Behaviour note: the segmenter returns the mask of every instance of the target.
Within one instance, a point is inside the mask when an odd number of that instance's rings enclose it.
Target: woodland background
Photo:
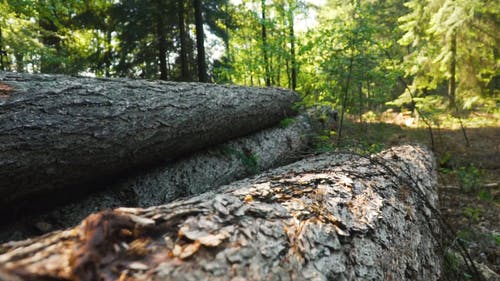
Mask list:
[[[479,109],[489,112],[497,111],[499,84],[499,38],[498,31],[500,4],[496,1],[435,0],[341,1],[334,0],[311,2],[292,0],[231,1],[227,0],[200,1],[149,0],[145,1],[123,0],[66,1],[56,0],[7,0],[0,3],[0,69],[5,71],[75,74],[102,77],[131,77],[180,81],[194,81],[294,88],[303,95],[306,104],[327,103],[356,114],[383,108],[389,102],[394,105],[406,105],[411,109],[417,107],[423,111],[437,111],[442,104],[460,109]]]

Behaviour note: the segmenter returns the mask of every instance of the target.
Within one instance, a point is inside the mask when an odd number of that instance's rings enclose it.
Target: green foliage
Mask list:
[[[494,197],[490,191],[488,190],[480,190],[477,195],[479,199],[484,200],[482,201],[492,202],[494,201]]]
[[[439,159],[439,171],[444,174],[454,175],[461,190],[465,192],[478,192],[478,194],[486,200],[489,196],[488,194],[479,190],[481,183],[483,174],[482,171],[473,164],[459,166],[455,163],[453,163],[453,158],[451,154],[447,152],[442,155]]]
[[[401,69],[395,67],[396,61],[392,57],[398,57],[402,50],[394,43],[400,34],[397,25],[397,16],[405,11],[399,1],[359,1],[355,2],[337,1],[329,1],[326,6],[320,11],[319,27],[307,33],[303,41],[299,54],[301,66],[299,89],[304,93],[304,104],[324,104],[333,106],[341,110],[341,120],[344,113],[362,114],[376,108],[381,104],[396,97],[399,90],[398,77],[402,75]]]
[[[219,76],[228,77],[233,83],[257,86],[265,86],[267,76],[273,86],[292,87],[292,68],[298,68],[293,47],[296,41],[296,37],[293,27],[294,18],[305,12],[304,2],[297,0],[290,0],[268,1],[257,0],[253,1],[241,1],[232,9],[232,16],[235,32],[231,33],[231,39],[228,50],[229,54],[230,67],[224,65],[215,70]],[[266,30],[266,36],[264,41],[262,30],[263,26]],[[266,19],[261,17],[264,8]]]
[[[498,16],[500,9],[499,1],[431,0],[343,1],[330,0],[320,7],[316,7],[303,0],[216,0],[201,2],[205,27],[209,32],[204,43],[207,47],[222,46],[218,52],[208,52],[210,75],[214,82],[264,86],[268,79],[272,86],[294,88],[301,93],[303,106],[331,105],[343,113],[356,114],[361,119],[372,121],[369,112],[379,112],[387,106],[417,108],[434,125],[440,126],[444,121],[439,117],[450,113],[449,87],[452,76],[456,78],[456,103],[459,109],[499,113],[500,64],[498,46]],[[170,0],[125,0],[61,1],[6,0],[0,2],[0,70],[77,74],[101,76],[120,76],[191,81],[197,78],[196,41],[193,31],[195,21],[192,1]],[[312,11],[318,15],[314,27],[309,29],[302,27],[311,24]],[[456,74],[452,74],[452,63],[456,64]],[[403,76],[408,82],[409,88],[402,81]]]
[[[245,166],[248,172],[255,174],[259,171],[258,166],[258,159],[259,159],[257,155],[253,153],[252,154],[248,154],[243,152],[239,152],[237,155]]]
[[[445,269],[446,271],[450,271],[456,274],[459,270],[460,262],[460,257],[457,257],[456,255],[449,251],[447,251],[445,257],[444,256],[445,265]]]
[[[498,87],[491,87],[491,83],[498,79],[498,45],[497,24],[494,19],[500,11],[500,4],[496,1],[411,0],[404,4],[410,9],[409,13],[401,17],[401,27],[405,33],[398,42],[402,45],[407,46],[410,52],[405,58],[404,64],[406,75],[413,78],[412,89],[420,95],[426,95],[433,91],[450,96],[450,90],[446,85],[452,78],[456,78],[458,82],[456,89],[463,108],[471,108],[478,100],[477,95],[491,95],[499,91]],[[452,65],[456,66],[456,73],[453,73]],[[457,46],[452,45],[455,39]]]
[[[385,149],[385,145],[383,144],[377,143],[373,143],[375,144],[370,144],[366,150],[367,155],[368,154],[371,154],[378,153]]]
[[[465,210],[464,210],[467,217],[470,221],[479,221],[480,217],[482,213],[482,210],[479,208],[466,207]]]
[[[333,139],[334,134],[335,136],[335,131],[325,131],[320,134],[316,135],[313,139],[313,147],[315,152],[330,152],[334,150]]]
[[[472,164],[468,166],[462,166],[458,168],[458,169],[454,171],[457,176],[460,187],[463,191],[468,192],[472,192],[476,191],[479,187],[480,182],[481,178],[481,171]]]
[[[439,159],[439,165],[441,168],[446,167],[448,167],[451,159],[452,159],[452,154],[449,152],[445,152]],[[446,173],[448,173],[447,171]]]
[[[259,170],[258,164],[259,158],[256,154],[246,150],[247,149],[241,150],[237,150],[229,146],[224,146],[223,149],[223,153],[228,156],[234,156],[242,162],[242,163],[245,167],[248,173],[254,174],[258,172]]]
[[[351,150],[361,155],[369,155],[378,153],[385,149],[387,147],[382,143],[370,143],[372,142],[365,140],[361,141],[355,145],[351,145],[351,147],[347,147]]]
[[[457,232],[457,237],[463,241],[468,242],[475,240],[475,238],[476,234],[473,231],[465,229],[466,230],[461,230]]]
[[[1,69],[8,70],[51,73],[81,74],[101,76],[126,76],[148,78],[159,78],[162,62],[167,65],[166,79],[179,79],[179,63],[174,54],[179,52],[177,4],[182,3],[186,6],[184,14],[186,27],[194,21],[191,1],[169,0],[148,0],[144,1],[126,0],[64,1],[60,0],[46,1],[11,0],[0,2],[0,33]],[[203,1],[203,10],[206,26],[214,35],[227,40],[227,30],[224,24],[229,24],[228,13],[223,7],[228,2],[225,0]],[[188,35],[186,50],[188,54],[188,69],[192,75],[182,79],[193,80],[196,74],[193,43],[193,39]]]
[[[293,118],[285,118],[280,121],[279,126],[282,128],[286,128],[295,123],[295,119]]]

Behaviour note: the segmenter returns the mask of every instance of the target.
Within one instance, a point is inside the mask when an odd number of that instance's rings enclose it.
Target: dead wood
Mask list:
[[[324,130],[330,130],[334,127],[336,120],[336,112],[324,107],[311,109],[307,112],[296,117],[287,119],[278,126],[227,142],[212,148],[198,152],[172,163],[137,174],[111,185],[103,187],[102,191],[94,193],[62,206],[57,206],[50,211],[19,217],[13,222],[7,224],[3,223],[0,232],[0,242],[24,239],[58,229],[62,229],[74,226],[91,213],[111,208],[124,207],[148,207],[168,203],[180,197],[189,196],[212,190],[229,183],[271,168],[294,162],[310,151],[316,136]]]
[[[440,232],[434,211],[437,203],[435,164],[431,152],[422,147],[406,145],[390,149],[370,158],[346,153],[327,154],[309,158],[250,179],[246,179],[224,187],[222,192],[205,194],[164,205],[144,209],[122,208],[91,215],[77,227],[24,241],[7,243],[0,246],[1,274],[26,280],[123,280],[437,280],[442,269],[435,235]]]
[[[294,114],[292,106],[299,98],[294,92],[282,89],[260,88],[193,83],[181,83],[124,79],[105,79],[74,77],[59,75],[42,75],[1,72],[0,80],[0,211],[12,213],[47,205],[86,193],[92,188],[100,188],[99,184],[144,167],[170,161],[188,153],[275,125],[281,120]]]

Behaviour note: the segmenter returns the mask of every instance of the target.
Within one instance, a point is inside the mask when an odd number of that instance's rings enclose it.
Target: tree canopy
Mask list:
[[[329,0],[319,5],[307,0],[143,0],[102,0],[80,1],[44,0],[5,0],[0,2],[0,69],[8,71],[89,75],[100,77],[120,76],[181,81],[195,81],[292,88],[301,93],[307,105],[320,103],[333,105],[345,112],[360,114],[388,105],[424,108],[426,103],[437,101],[448,108],[497,110],[500,82],[499,36],[498,32],[500,5],[498,1],[484,0],[389,0],[349,1]]]

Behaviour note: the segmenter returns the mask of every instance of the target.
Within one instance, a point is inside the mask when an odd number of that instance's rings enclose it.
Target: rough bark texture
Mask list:
[[[440,231],[434,211],[437,203],[435,164],[431,153],[422,147],[401,146],[371,157],[343,154],[320,155],[272,171],[254,178],[240,181],[224,187],[221,193],[209,193],[165,205],[143,209],[121,208],[92,215],[75,228],[24,241],[0,245],[1,274],[9,281],[18,276],[22,280],[50,280],[108,280],[438,280],[441,266],[435,235]]]
[[[279,126],[258,132],[252,135],[236,139],[206,150],[198,152],[188,157],[179,160],[174,163],[145,172],[104,188],[100,191],[66,205],[57,207],[53,210],[44,213],[17,218],[14,222],[0,227],[0,242],[23,239],[50,231],[74,226],[91,213],[111,208],[124,207],[148,207],[168,203],[180,197],[193,195],[212,190],[223,185],[267,169],[290,163],[300,158],[308,150],[316,135],[323,130],[331,130],[336,122],[336,111],[322,107],[313,109],[293,119],[287,119]]]
[[[37,75],[0,72],[0,206],[17,205],[27,209],[30,204],[19,204],[27,198],[51,189],[65,188],[65,195],[84,190],[93,185],[82,185],[92,180],[103,181],[116,174],[161,161],[167,161],[184,154],[274,125],[284,118],[293,114],[291,107],[298,99],[295,93],[283,89],[256,88],[190,83],[161,82],[119,79],[80,78],[56,75]]]

